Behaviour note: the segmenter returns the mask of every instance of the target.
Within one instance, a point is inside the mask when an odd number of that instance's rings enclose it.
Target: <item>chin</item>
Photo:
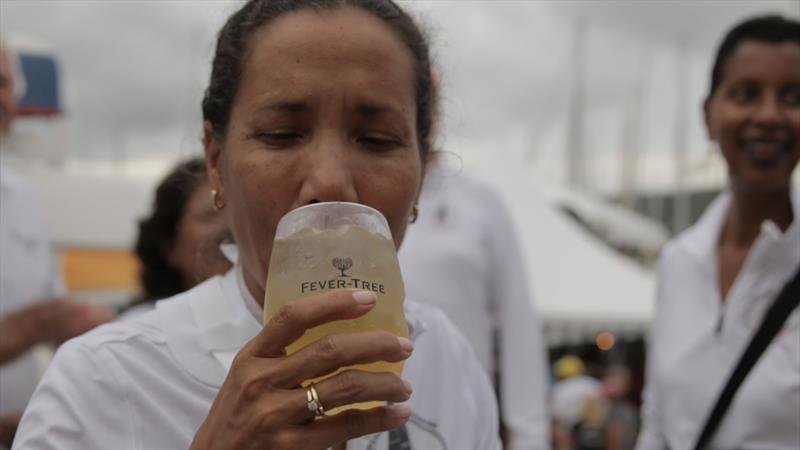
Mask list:
[[[731,179],[733,188],[741,192],[758,193],[767,194],[788,191],[791,187],[791,172],[787,172],[783,170],[764,170],[752,169],[738,175],[731,175]]]

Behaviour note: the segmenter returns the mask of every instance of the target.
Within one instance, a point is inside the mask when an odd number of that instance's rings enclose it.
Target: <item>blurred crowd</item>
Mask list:
[[[135,246],[141,291],[119,306],[74,298],[67,290],[45,230],[44,215],[34,188],[11,169],[0,165],[0,448],[153,447],[214,448],[224,442],[254,442],[262,446],[326,448],[350,441],[349,448],[388,448],[482,448],[502,445],[511,449],[598,450],[720,448],[800,448],[800,313],[797,309],[800,230],[796,220],[800,199],[790,183],[800,156],[800,22],[772,15],[748,19],[732,28],[718,48],[703,109],[708,135],[728,164],[729,184],[695,225],[664,247],[659,264],[656,314],[649,336],[646,368],[635,359],[600,357],[600,366],[577,353],[547,351],[527,279],[518,233],[500,196],[489,186],[447,166],[428,135],[436,132],[438,79],[410,20],[391,1],[357,1],[341,12],[336,5],[271,7],[272,0],[249,0],[243,10],[250,20],[222,31],[204,103],[204,154],[177,164],[155,189],[150,213],[139,222]],[[407,297],[441,310],[448,319],[424,309],[409,311],[414,351],[431,358],[422,368],[411,365],[411,412],[385,406],[385,416],[348,415],[355,425],[324,416],[322,405],[340,393],[321,380],[315,389],[299,382],[257,394],[247,391],[248,361],[269,356],[271,366],[259,366],[277,379],[314,379],[309,362],[290,364],[284,348],[259,354],[255,346],[301,336],[309,323],[356,317],[352,311],[317,317],[309,312],[258,325],[250,336],[241,316],[223,320],[226,308],[186,309],[195,322],[168,322],[164,311],[194,293],[200,298],[241,296],[247,307],[235,314],[259,317],[270,239],[253,236],[291,208],[326,201],[368,203],[385,214],[396,241]],[[16,78],[12,51],[0,50],[0,139],[14,131]],[[332,46],[334,66],[323,50],[292,34],[290,19],[324,42],[332,31],[303,13],[306,6],[349,30],[344,44]],[[278,84],[294,79],[308,97],[281,99],[263,119],[247,100],[274,92],[258,84],[259,76]],[[122,398],[135,387],[131,409],[137,417],[159,410],[133,429],[86,406]],[[350,393],[370,392],[392,403],[403,403],[400,383],[388,378],[378,382],[352,376]],[[348,120],[366,125],[341,124],[324,108],[364,91],[378,92]],[[261,422],[272,438],[242,424],[234,411],[255,411],[258,394],[283,408],[266,412]],[[332,153],[351,141],[307,131],[317,126],[323,130],[348,129],[359,149],[328,156],[311,141],[322,138]],[[182,385],[183,365],[223,371],[218,381]],[[35,347],[61,348],[40,383]],[[364,73],[377,69],[364,55],[401,68],[377,82]],[[405,94],[400,111],[420,111],[406,123],[378,86],[394,86],[386,96]],[[171,356],[166,350],[177,332],[197,356]],[[268,64],[257,55],[282,56],[287,48],[297,52],[297,64]],[[80,371],[111,364],[127,381]],[[320,358],[338,368],[368,358],[362,355]],[[353,351],[381,343],[379,336],[342,346]],[[406,354],[370,353],[375,359],[408,358],[407,341],[400,341]],[[250,133],[253,120],[281,125],[275,129]],[[340,63],[357,75],[354,80],[332,75]],[[242,68],[237,53],[247,46],[253,54]],[[742,363],[745,381],[740,386],[730,375]],[[116,355],[128,351],[148,357],[130,361]],[[272,21],[274,26],[245,32],[243,27]],[[441,372],[452,361],[464,377]],[[91,375],[79,389],[66,380]],[[144,372],[157,369],[170,374],[161,380]],[[764,349],[748,350],[755,334]],[[108,415],[126,414],[107,403]],[[413,83],[396,73],[414,71]],[[331,294],[328,305],[347,306]],[[354,42],[374,44],[360,53]],[[187,416],[170,421],[175,408]],[[386,23],[394,33],[380,35]],[[291,430],[305,430],[301,441]]]

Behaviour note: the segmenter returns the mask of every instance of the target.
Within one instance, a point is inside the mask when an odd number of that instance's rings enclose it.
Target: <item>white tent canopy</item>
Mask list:
[[[492,179],[499,182],[498,189],[505,198],[520,235],[529,270],[535,305],[545,327],[546,337],[551,344],[591,338],[598,332],[607,330],[621,333],[646,331],[653,312],[654,293],[654,276],[650,271],[616,252],[595,238],[560,210],[555,202],[556,197],[544,194],[542,189],[523,168],[503,165]],[[492,168],[484,165],[480,170],[486,176],[492,173]]]

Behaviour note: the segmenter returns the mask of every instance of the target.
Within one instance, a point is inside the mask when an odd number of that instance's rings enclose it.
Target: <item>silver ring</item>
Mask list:
[[[325,413],[324,408],[321,403],[316,389],[314,384],[312,381],[306,389],[307,405],[308,410],[314,414],[317,419],[324,417]]]

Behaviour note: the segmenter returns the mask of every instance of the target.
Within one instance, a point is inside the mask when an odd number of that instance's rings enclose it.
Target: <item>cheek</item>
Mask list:
[[[796,108],[791,112],[789,114],[789,119],[790,127],[794,136],[796,145],[800,146],[800,108]]]
[[[283,170],[255,155],[248,158],[231,158],[225,184],[232,231],[241,253],[245,267],[251,274],[261,277],[266,273],[271,252],[271,245],[277,223],[284,212],[289,209],[285,193],[288,189],[278,175]]]
[[[709,135],[718,145],[723,157],[727,162],[729,166],[734,166],[738,165],[737,158],[738,158],[737,143],[738,135],[746,119],[745,115],[737,108],[731,105],[726,105],[715,105],[709,123]]]
[[[359,191],[362,202],[381,211],[386,217],[396,243],[398,246],[403,237],[411,210],[417,197],[422,171],[419,157],[399,160],[387,161],[382,165],[372,164],[372,171],[364,171],[362,185]]]
[[[178,227],[170,257],[170,264],[174,266],[184,276],[190,275],[192,265],[196,255],[192,250],[195,246],[195,239],[191,225],[183,222]]]
[[[710,123],[710,130],[711,134],[720,145],[727,142],[735,142],[736,136],[739,130],[745,121],[745,115],[737,107],[723,105],[715,108],[712,114],[712,119]]]

